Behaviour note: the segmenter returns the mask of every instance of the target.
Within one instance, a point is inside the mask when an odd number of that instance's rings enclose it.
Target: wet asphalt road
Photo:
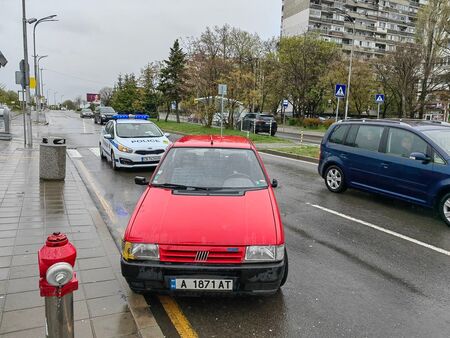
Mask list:
[[[450,252],[450,229],[429,210],[392,200],[352,190],[340,195],[328,193],[315,165],[263,154],[263,159],[271,177],[279,179],[279,187],[276,191],[286,233],[290,272],[287,284],[277,295],[267,297],[223,298],[210,297],[198,298],[176,298],[177,302],[200,337],[337,337],[450,337],[450,257],[406,240],[378,231],[356,221],[327,212],[314,206],[324,207],[407,236]],[[70,148],[76,148],[81,157],[72,158],[81,175],[92,191],[97,190],[96,199],[114,236],[119,239],[144,188],[134,185],[133,178],[137,175],[151,176],[152,171],[127,171],[113,172],[106,162],[102,162],[94,150],[98,145],[99,126],[89,119],[82,120],[73,112],[48,113],[50,124],[44,132],[65,137]],[[155,297],[146,297],[165,335],[176,336],[176,332]]]

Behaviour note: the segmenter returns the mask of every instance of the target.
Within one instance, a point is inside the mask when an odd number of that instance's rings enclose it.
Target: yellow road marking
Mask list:
[[[159,299],[170,319],[172,323],[176,329],[181,338],[197,338],[199,334],[197,334],[188,320],[183,313],[179,306],[174,299],[168,296],[158,296]]]

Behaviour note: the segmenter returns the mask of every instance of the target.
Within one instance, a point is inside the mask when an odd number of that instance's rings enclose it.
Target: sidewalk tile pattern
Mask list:
[[[93,203],[71,162],[67,160],[67,172],[65,182],[39,181],[39,165],[37,149],[25,150],[17,143],[11,142],[5,148],[4,143],[0,143],[0,180],[0,337],[43,337],[45,332],[44,300],[39,296],[38,279],[37,252],[50,233],[60,231],[66,233],[77,248],[78,254],[75,268],[80,281],[79,289],[74,294],[75,337],[95,337],[99,338],[125,336],[138,337],[136,325],[128,307],[127,298],[116,275],[119,253],[110,237],[99,234],[93,215]]]

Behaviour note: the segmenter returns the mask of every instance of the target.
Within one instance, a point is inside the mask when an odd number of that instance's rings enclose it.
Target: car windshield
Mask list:
[[[423,131],[423,133],[427,136],[439,146],[448,154],[446,155],[450,155],[450,129],[441,129],[437,130],[433,130]]]
[[[102,107],[104,108],[100,108],[101,113],[115,113],[114,109],[110,107]]]
[[[247,149],[211,148],[172,148],[169,152],[161,165],[152,182],[153,186],[173,186],[174,188],[178,186],[185,187],[216,189],[238,188],[243,189],[260,189],[268,186],[264,173],[254,151]]]
[[[82,112],[91,112],[91,110],[89,109],[82,109]]]
[[[274,116],[272,115],[259,115],[260,118],[266,121],[274,120]]]
[[[117,136],[124,138],[142,138],[155,137],[159,137],[163,136],[163,135],[159,128],[152,123],[117,123]]]

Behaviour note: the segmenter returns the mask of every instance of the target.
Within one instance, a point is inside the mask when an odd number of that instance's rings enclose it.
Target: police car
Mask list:
[[[101,158],[106,159],[110,162],[113,169],[123,168],[146,167],[154,167],[158,165],[166,149],[171,143],[167,137],[170,134],[164,134],[158,126],[148,120],[148,115],[114,115],[112,120],[109,121],[102,130],[99,145]]]

